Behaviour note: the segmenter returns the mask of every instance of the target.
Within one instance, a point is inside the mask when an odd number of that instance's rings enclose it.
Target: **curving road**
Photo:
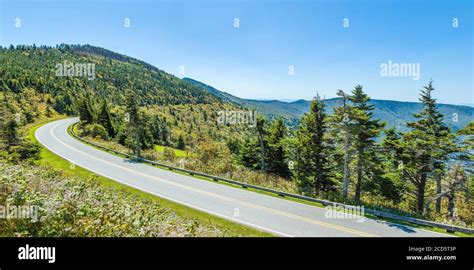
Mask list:
[[[38,128],[35,134],[38,141],[49,150],[77,165],[93,172],[121,183],[178,203],[230,220],[237,222],[282,236],[341,237],[376,237],[380,236],[397,237],[433,237],[446,235],[402,225],[364,218],[348,218],[342,219],[326,218],[326,209],[265,195],[199,179],[127,160],[113,155],[84,144],[71,137],[67,132],[67,127],[78,121],[77,117],[49,123]]]

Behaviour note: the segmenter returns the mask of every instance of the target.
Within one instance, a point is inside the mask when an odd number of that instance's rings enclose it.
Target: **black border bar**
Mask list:
[[[65,264],[276,264],[302,264],[325,265],[341,264],[360,265],[375,264],[416,265],[456,265],[460,264],[471,265],[470,270],[474,261],[474,238],[0,238],[0,269],[4,270],[13,265],[41,264],[51,266]],[[55,247],[55,263],[51,264],[44,260],[18,260],[19,247],[23,247],[27,245],[35,247]],[[431,259],[415,260],[407,260],[407,256],[426,256],[450,256],[454,259],[440,261]],[[431,251],[427,252],[425,247],[430,247]],[[424,247],[424,251],[419,250]]]

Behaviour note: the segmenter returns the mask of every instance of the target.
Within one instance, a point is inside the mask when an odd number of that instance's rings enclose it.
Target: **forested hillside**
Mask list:
[[[145,143],[170,145],[180,141],[180,134],[173,127],[179,124],[185,130],[195,130],[217,138],[225,136],[221,133],[201,129],[182,112],[176,117],[181,105],[186,112],[199,111],[202,118],[207,120],[206,109],[211,120],[211,109],[230,107],[205,91],[189,84],[146,63],[96,47],[60,45],[56,47],[19,46],[0,49],[0,205],[33,205],[38,207],[38,222],[27,219],[0,219],[0,236],[236,236],[261,235],[260,232],[237,226],[185,209],[181,206],[161,201],[136,191],[108,184],[102,185],[98,178],[77,168],[70,168],[69,162],[57,157],[32,140],[32,127],[65,115],[75,116],[89,112],[94,123],[98,121],[104,125],[94,124],[86,126],[96,135],[105,130],[117,130],[117,132],[101,134],[108,138],[119,136],[125,139],[121,126],[125,117],[123,109],[126,105],[127,97],[133,97],[140,109],[144,125],[153,127],[160,135],[146,133],[154,137]],[[94,63],[94,73],[89,73],[84,69],[82,75],[66,76],[57,74],[57,64],[90,64]],[[163,118],[159,119],[147,113],[155,107],[161,109]],[[148,123],[148,116],[156,122]],[[199,126],[206,125],[198,121]]]
[[[36,146],[23,139],[18,132],[22,127],[38,119],[60,114],[80,117],[81,123],[75,128],[79,135],[89,140],[139,156],[194,170],[310,196],[359,205],[388,209],[405,214],[472,227],[474,216],[472,162],[473,143],[472,108],[437,104],[435,86],[432,81],[420,86],[420,103],[412,103],[372,100],[358,84],[349,92],[337,91],[338,99],[323,100],[317,96],[310,102],[301,100],[287,104],[283,112],[279,101],[253,101],[243,100],[192,80],[182,80],[141,61],[96,47],[61,45],[56,47],[17,46],[0,50],[1,153],[4,160],[13,163],[39,158]],[[94,72],[72,76],[58,75],[58,68],[64,62],[94,64]],[[255,116],[246,114],[253,109],[262,110]]]
[[[107,115],[117,128],[117,133],[121,131],[119,123],[126,116],[123,107],[127,104],[126,96],[133,96],[141,110],[151,110],[155,107],[188,104],[193,105],[190,110],[204,108],[208,108],[199,117],[215,126],[217,125],[215,120],[217,111],[232,108],[200,87],[197,87],[141,61],[100,48],[87,45],[62,45],[54,47],[38,46],[19,46],[7,48],[0,48],[0,94],[2,105],[2,115],[4,119],[11,118],[18,118],[20,126],[29,123],[43,114],[50,115],[55,111],[60,114],[75,115],[89,111],[93,114],[107,108]],[[189,121],[180,121],[186,117],[184,114],[176,116],[171,108],[161,119],[153,118],[155,131],[159,129],[162,134],[146,134],[155,137],[149,138],[152,142],[143,142],[149,146],[153,142],[161,141],[165,146],[179,139],[180,131],[167,131],[173,126],[180,126],[181,131],[195,130],[198,134],[190,135],[196,137],[203,133],[207,136],[215,137],[224,136],[217,129],[209,131],[206,124]],[[94,64],[93,78],[88,76],[86,70],[79,76],[57,76],[58,64],[66,67],[65,64]],[[148,117],[152,114],[147,114],[142,117]],[[148,125],[149,121],[143,121]]]
[[[19,93],[33,89],[39,94],[50,94],[50,101],[56,111],[63,113],[72,113],[78,111],[74,105],[77,100],[86,97],[95,102],[106,99],[109,105],[123,104],[126,91],[134,92],[142,105],[157,104],[180,104],[191,103],[195,104],[217,102],[216,98],[200,88],[196,87],[141,61],[96,47],[88,46],[61,45],[54,48],[41,46],[20,46],[0,49],[0,86],[3,91],[10,91],[14,93]],[[57,65],[65,63],[78,64],[76,63],[94,64],[94,79],[87,76],[57,76]]]

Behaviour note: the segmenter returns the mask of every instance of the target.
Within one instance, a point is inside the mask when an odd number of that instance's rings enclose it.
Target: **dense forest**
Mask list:
[[[326,103],[318,95],[310,102],[309,111],[290,125],[284,118],[259,115],[254,126],[243,124],[222,124],[217,121],[219,112],[225,110],[248,110],[244,105],[230,101],[198,84],[179,79],[141,61],[88,45],[60,45],[56,47],[20,46],[0,49],[1,157],[11,163],[38,158],[38,147],[20,137],[18,129],[36,119],[56,114],[79,115],[81,121],[77,129],[80,135],[112,148],[128,151],[136,155],[173,164],[195,170],[311,196],[342,202],[386,209],[415,216],[472,227],[474,219],[474,178],[472,174],[474,135],[474,121],[454,132],[446,123],[436,103],[434,82],[430,81],[420,91],[420,109],[400,128],[391,126],[374,116],[375,107],[361,85],[357,85],[349,92],[338,91],[339,101],[330,113]],[[55,64],[64,62],[95,63],[95,78],[55,76]]]

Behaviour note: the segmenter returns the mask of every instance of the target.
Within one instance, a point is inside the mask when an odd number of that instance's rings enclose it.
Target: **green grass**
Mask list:
[[[271,237],[276,235],[265,232],[237,223],[226,220],[180,204],[163,199],[155,195],[124,185],[102,176],[97,175],[85,169],[77,166],[71,169],[70,162],[58,156],[42,146],[41,159],[37,161],[37,164],[41,166],[50,167],[61,170],[67,176],[85,179],[93,178],[98,181],[102,186],[113,188],[119,191],[129,192],[142,198],[153,200],[162,206],[172,210],[181,217],[194,219],[200,222],[200,223],[218,227],[224,231],[234,234],[249,237]],[[37,129],[48,122],[59,119],[64,117],[60,117],[40,122],[29,128],[28,133],[26,137],[32,141],[37,142],[34,134]]]
[[[155,145],[154,148],[157,152],[162,153],[164,152],[165,148],[167,148],[175,152],[176,157],[178,157],[182,158],[187,157],[187,152],[185,151],[173,148],[159,145]]]

